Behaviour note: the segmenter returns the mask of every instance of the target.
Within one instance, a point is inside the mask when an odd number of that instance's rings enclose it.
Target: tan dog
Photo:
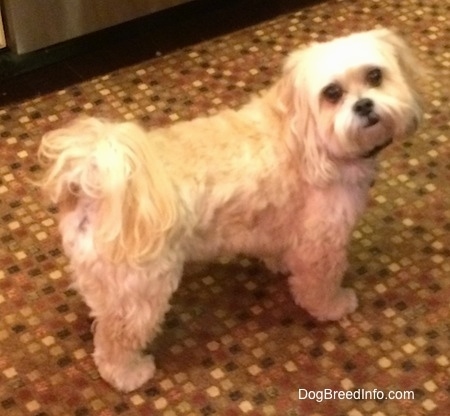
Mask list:
[[[353,290],[340,287],[347,266],[346,250],[354,225],[365,206],[369,187],[374,178],[376,154],[391,142],[414,132],[421,118],[421,110],[413,82],[415,69],[409,50],[401,39],[388,30],[374,30],[311,46],[289,55],[281,78],[272,88],[237,111],[227,110],[211,117],[200,118],[147,132],[134,123],[117,123],[91,118],[82,119],[44,136],[39,152],[40,160],[48,168],[40,185],[60,207],[60,226],[64,247],[73,267],[75,285],[90,308],[95,319],[94,358],[102,377],[121,391],[135,390],[153,376],[155,369],[153,358],[140,353],[156,334],[169,307],[169,299],[179,285],[185,261],[212,259],[220,255],[239,253],[263,259],[270,268],[288,273],[290,286],[295,302],[319,320],[337,320],[357,307],[357,300]]]

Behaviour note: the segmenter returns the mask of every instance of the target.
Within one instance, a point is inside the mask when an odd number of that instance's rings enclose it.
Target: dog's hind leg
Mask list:
[[[149,342],[151,342],[159,330],[165,315],[169,308],[169,301],[178,284],[181,274],[181,266],[178,271],[168,267],[163,270],[157,266],[151,270],[135,270],[124,265],[112,268],[106,268],[103,272],[103,276],[96,273],[89,278],[90,284],[78,285],[95,319],[94,328],[94,360],[103,379],[119,390],[127,392],[137,389],[154,375],[155,367],[152,355],[144,355],[143,351]],[[110,270],[112,275],[106,277]]]
[[[124,392],[130,392],[140,387],[147,381],[153,377],[155,370],[154,360],[152,355],[144,355],[142,351],[145,345],[144,338],[142,335],[135,333],[130,329],[112,333],[111,330],[123,319],[101,317],[96,319],[94,339],[95,349],[93,356],[99,372],[102,378],[117,389]]]
[[[287,257],[287,263],[292,274],[289,278],[290,289],[296,303],[307,311],[318,320],[338,320],[347,314],[353,312],[357,306],[357,299],[353,290],[341,287],[343,276],[347,267],[346,252],[345,247],[339,247],[321,242],[303,245],[302,249],[292,250]]]

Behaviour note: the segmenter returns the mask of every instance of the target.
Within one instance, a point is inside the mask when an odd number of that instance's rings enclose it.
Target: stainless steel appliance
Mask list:
[[[190,0],[1,0],[1,4],[8,46],[17,54],[21,54],[32,51],[121,23],[185,2]]]

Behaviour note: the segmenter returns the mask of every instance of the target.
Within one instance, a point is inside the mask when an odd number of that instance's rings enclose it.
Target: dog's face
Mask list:
[[[383,29],[355,34],[328,42],[315,44],[294,53],[287,60],[284,71],[284,82],[281,95],[286,112],[293,120],[291,130],[297,129],[298,136],[305,146],[316,146],[315,151],[309,154],[325,154],[328,159],[345,160],[372,156],[394,139],[400,138],[413,132],[417,127],[421,118],[421,108],[414,82],[417,70],[409,49],[399,37],[388,30]]]

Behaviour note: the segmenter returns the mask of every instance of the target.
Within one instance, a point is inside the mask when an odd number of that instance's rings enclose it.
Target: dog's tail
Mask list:
[[[59,204],[69,200],[79,201],[82,199],[92,205],[94,215],[92,219],[96,247],[112,261],[116,263],[123,262],[138,265],[150,260],[160,252],[177,218],[177,208],[174,187],[144,130],[133,123],[114,123],[92,118],[82,118],[63,128],[50,132],[43,136],[38,153],[39,160],[45,169],[44,177],[38,182],[40,186],[50,197],[53,203]]]

